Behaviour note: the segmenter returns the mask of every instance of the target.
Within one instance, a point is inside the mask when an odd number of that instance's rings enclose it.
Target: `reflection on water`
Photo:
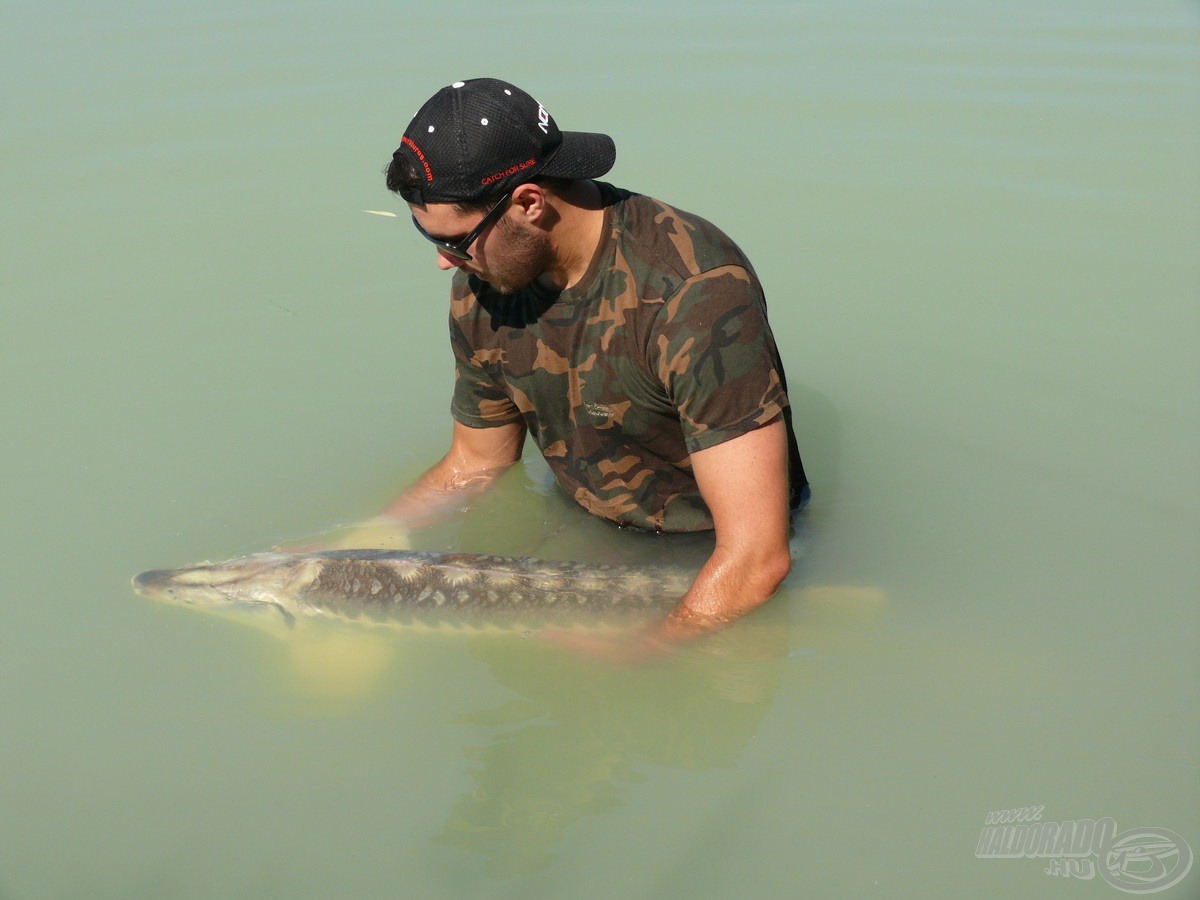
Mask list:
[[[471,641],[471,655],[485,663],[496,680],[520,697],[458,719],[482,735],[465,748],[474,787],[460,799],[435,841],[482,855],[491,874],[505,876],[531,872],[549,863],[567,831],[580,820],[620,806],[623,792],[655,767],[692,771],[734,767],[773,700],[786,665],[820,645],[824,652],[846,650],[877,624],[886,602],[880,591],[867,588],[824,588],[801,592],[799,608],[807,621],[794,629],[787,604],[770,604],[728,629],[680,649],[667,657],[633,666],[568,659],[555,647],[482,639]]]
[[[483,734],[466,749],[474,787],[460,799],[435,841],[483,855],[492,874],[507,875],[532,871],[548,863],[568,829],[581,819],[616,807],[626,787],[642,779],[649,765],[696,771],[733,765],[768,707],[788,653],[788,622],[764,614],[665,659],[633,667],[576,661],[564,665],[560,649],[486,640],[473,641],[470,652],[520,698],[460,719]]]

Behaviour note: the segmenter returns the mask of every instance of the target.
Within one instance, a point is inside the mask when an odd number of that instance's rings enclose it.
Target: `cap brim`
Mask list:
[[[612,138],[605,134],[582,132],[561,132],[562,142],[550,161],[537,172],[538,176],[578,179],[597,178],[607,173],[615,163],[616,149]]]

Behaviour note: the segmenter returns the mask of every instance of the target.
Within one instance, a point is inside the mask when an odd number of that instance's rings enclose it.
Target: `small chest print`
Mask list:
[[[596,422],[602,424],[609,422],[613,416],[613,411],[609,406],[590,402],[583,403],[583,410]]]

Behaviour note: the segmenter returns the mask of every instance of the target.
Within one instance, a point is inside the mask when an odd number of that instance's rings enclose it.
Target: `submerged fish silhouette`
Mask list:
[[[132,579],[136,592],[151,599],[213,612],[261,614],[293,624],[300,618],[324,619],[398,627],[457,628],[620,627],[666,613],[685,593],[693,576],[680,570],[639,568],[459,553],[352,549],[299,554],[261,553],[213,564],[207,563],[177,569],[145,571]]]

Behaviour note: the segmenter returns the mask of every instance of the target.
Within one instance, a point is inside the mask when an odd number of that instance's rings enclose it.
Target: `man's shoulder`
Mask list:
[[[745,268],[753,274],[748,258],[727,234],[708,219],[649,196],[607,185],[601,185],[607,197],[614,197],[614,226],[623,250],[632,265],[636,262],[654,269],[669,269],[683,280],[720,267],[733,265]]]

